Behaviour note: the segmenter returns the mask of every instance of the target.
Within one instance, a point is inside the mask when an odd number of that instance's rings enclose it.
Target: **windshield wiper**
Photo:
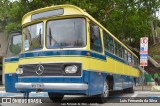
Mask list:
[[[50,45],[51,47],[51,41],[52,43],[51,39],[52,40],[56,43],[54,44],[57,44],[60,49],[63,49],[60,43],[52,36],[51,32],[51,28],[49,26],[49,35]]]

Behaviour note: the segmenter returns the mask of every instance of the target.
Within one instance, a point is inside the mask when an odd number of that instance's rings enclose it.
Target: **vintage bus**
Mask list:
[[[28,97],[30,92],[47,92],[50,99],[55,102],[59,102],[63,99],[64,95],[96,95],[101,103],[105,101],[109,94],[109,91],[120,90],[126,90],[132,92],[134,91],[135,79],[140,77],[140,72],[138,69],[138,58],[132,51],[113,35],[97,21],[90,15],[85,11],[75,6],[71,5],[58,5],[39,9],[32,11],[24,15],[22,19],[22,49],[19,58],[9,58],[5,59],[5,69],[6,91],[21,92],[25,94],[25,97]],[[14,76],[10,76],[11,73],[15,75]]]

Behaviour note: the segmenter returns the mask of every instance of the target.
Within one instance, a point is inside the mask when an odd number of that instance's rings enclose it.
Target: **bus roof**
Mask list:
[[[82,15],[89,18],[91,20],[104,30],[109,33],[111,37],[112,37],[126,49],[131,53],[137,58],[138,58],[131,50],[120,41],[111,33],[97,21],[89,14],[80,8],[76,6],[72,5],[64,4],[66,5],[57,5],[48,7],[42,8],[29,12],[23,16],[22,21],[22,25],[26,24],[27,23],[32,21],[31,17],[32,17],[33,14],[36,14],[48,11],[60,9],[63,9],[63,14],[61,14],[58,16],[63,15]]]

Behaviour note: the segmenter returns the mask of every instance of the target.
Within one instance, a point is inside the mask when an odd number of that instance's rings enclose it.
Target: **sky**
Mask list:
[[[160,9],[159,7],[159,11],[156,12],[156,16],[160,19]]]

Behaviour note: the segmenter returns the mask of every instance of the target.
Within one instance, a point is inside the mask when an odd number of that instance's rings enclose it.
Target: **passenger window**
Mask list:
[[[114,43],[113,38],[109,37],[109,51],[112,53],[114,53]]]
[[[131,63],[132,61],[132,56],[130,52],[128,52],[128,62]]]
[[[135,58],[133,54],[132,56],[132,62],[134,65],[134,58]]]
[[[104,46],[105,50],[110,51],[108,52],[114,53],[114,44],[112,36],[111,38],[109,34],[104,31],[103,30],[103,34],[104,38],[103,36],[104,44]]]
[[[107,33],[103,31],[103,36],[104,46],[105,50],[109,51],[109,35]]]
[[[128,54],[127,50],[124,50],[124,58],[127,62],[128,58]]]
[[[134,59],[135,65],[136,66],[138,66],[138,59],[136,58]]]
[[[122,57],[124,60],[124,48],[122,46]]]
[[[102,46],[100,34],[100,30],[98,26],[96,25],[91,23],[90,26],[90,42],[91,50],[97,51],[98,52],[102,52]]]
[[[115,42],[115,54],[120,57],[122,58],[122,46],[117,42]]]

